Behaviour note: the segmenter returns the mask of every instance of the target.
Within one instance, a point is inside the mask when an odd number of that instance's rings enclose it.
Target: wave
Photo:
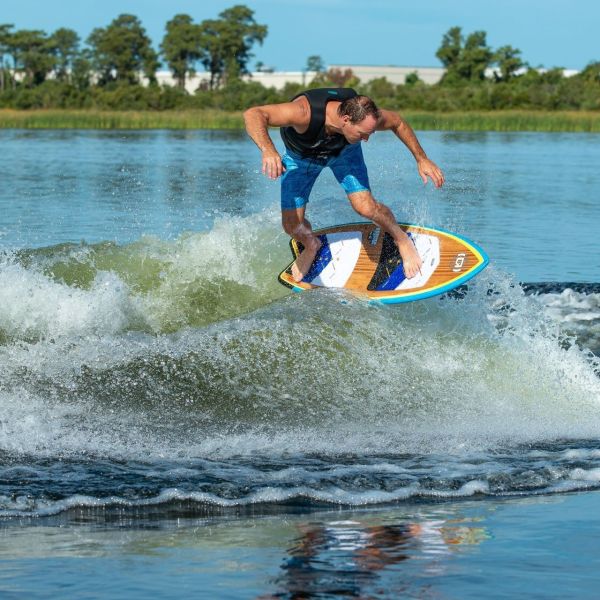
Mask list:
[[[389,505],[407,501],[436,502],[477,497],[517,497],[600,489],[600,473],[597,467],[598,450],[568,441],[552,445],[503,448],[492,454],[466,454],[454,457],[435,455],[423,456],[390,455],[370,458],[344,455],[326,457],[310,454],[292,464],[289,457],[267,460],[254,457],[239,458],[235,461],[208,459],[126,462],[73,459],[59,462],[32,460],[26,466],[12,465],[5,455],[0,472],[4,485],[25,487],[31,481],[30,493],[8,494],[0,487],[0,519],[52,517],[58,514],[67,519],[101,520],[205,516],[233,513],[263,514],[296,511],[310,511],[321,508]],[[52,488],[39,493],[43,484]]]
[[[361,505],[485,495],[548,493],[599,487],[595,445],[600,429],[599,325],[600,295],[594,286],[522,285],[492,266],[469,283],[468,291],[395,307],[373,305],[338,291],[292,294],[276,282],[276,272],[290,259],[272,214],[260,218],[219,220],[211,230],[168,241],[146,238],[132,244],[63,245],[4,254],[0,265],[0,516],[40,516],[87,511],[195,512],[289,505]]]
[[[396,307],[376,306],[334,290],[293,295],[277,283],[275,274],[289,259],[275,216],[268,214],[219,220],[209,232],[185,235],[169,242],[147,237],[132,244],[64,245],[5,254],[0,263],[0,450],[34,455],[153,456],[232,456],[258,452],[302,453],[307,447],[323,453],[454,452],[466,448],[490,448],[507,441],[594,437],[600,429],[600,367],[593,351],[599,338],[598,295],[595,290],[526,290],[492,266],[471,282],[464,297],[448,296]]]
[[[70,244],[6,253],[0,259],[0,339],[35,341],[49,337],[83,335],[111,335],[132,330],[159,333],[173,332],[185,327],[197,327],[251,311],[285,295],[273,274],[289,259],[283,250],[282,235],[269,213],[251,218],[220,218],[209,232],[186,234],[170,242],[147,236],[132,244],[122,245],[107,242],[96,244]]]
[[[69,244],[4,253],[0,255],[0,345],[19,341],[34,342],[64,337],[116,335],[134,331],[155,334],[173,333],[189,327],[202,327],[248,313],[280,300],[289,293],[276,282],[276,274],[290,259],[275,213],[266,212],[249,218],[234,217],[217,219],[212,229],[206,232],[185,234],[174,240],[166,241],[147,236],[132,244],[118,245],[112,242]],[[535,297],[547,315],[560,322],[567,333],[575,335],[582,344],[593,351],[600,349],[600,283],[582,282],[537,282],[513,284],[514,290],[504,298],[509,303],[522,292]],[[461,299],[470,288],[464,286],[449,295]],[[492,280],[487,294],[497,293]]]
[[[481,289],[462,300],[447,299],[413,304],[400,311],[375,306],[335,293],[291,295],[243,316],[159,336],[138,332],[113,335],[66,336],[30,344],[22,342],[1,347],[1,408],[0,449],[36,454],[85,453],[112,456],[230,456],[262,451],[302,453],[307,447],[323,453],[451,452],[467,448],[487,448],[507,441],[592,437],[600,430],[598,361],[575,345],[564,344],[558,325],[540,317],[537,307],[525,295],[512,299],[513,313],[503,314],[504,299],[486,294],[492,282],[499,288],[499,276],[491,272],[481,279]]]

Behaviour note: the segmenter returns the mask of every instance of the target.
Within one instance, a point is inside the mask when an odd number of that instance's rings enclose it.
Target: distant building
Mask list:
[[[308,71],[263,71],[252,72],[247,80],[260,83],[266,87],[273,87],[277,89],[282,89],[286,83],[294,83],[306,85],[312,81],[318,72]]]
[[[334,65],[330,65],[329,69],[338,69],[342,71],[350,69],[353,73],[362,83],[366,83],[374,79],[385,77],[391,84],[404,84],[407,76],[414,73],[418,76],[420,80],[427,84],[435,84],[439,82],[445,73],[446,69],[442,67],[420,67],[386,66]],[[571,77],[580,72],[578,70],[568,69],[562,69],[563,77]],[[485,76],[492,79],[496,69],[490,68],[485,71]],[[544,73],[550,69],[539,68],[537,72]],[[523,68],[518,74],[525,72]]]
[[[194,94],[198,88],[206,85],[207,86],[210,80],[209,74],[205,72],[200,72],[192,77],[186,77],[185,84],[185,90],[190,94]],[[177,80],[175,79],[170,71],[158,71],[155,75],[158,84],[162,86],[165,85],[174,87],[177,86]],[[147,78],[143,77],[140,80],[146,85],[148,82]]]
[[[446,70],[441,67],[424,67],[402,66],[381,66],[359,65],[339,65],[329,65],[329,69],[340,69],[342,72],[348,69],[352,70],[353,74],[363,83],[367,83],[372,80],[385,77],[391,84],[404,84],[408,75],[416,73],[420,80],[427,84],[434,84],[440,81]]]
[[[433,84],[439,82],[446,70],[442,67],[410,67],[388,66],[346,65],[330,64],[328,69],[337,69],[343,72],[349,69],[363,83],[367,83],[372,80],[385,77],[391,84],[404,84],[408,75],[415,73],[425,84]],[[267,87],[283,88],[286,83],[291,82],[304,85],[310,82],[317,74],[316,72],[282,72],[274,71],[270,72],[259,71],[251,73],[250,80],[259,82]]]
[[[297,83],[303,85],[310,83],[317,73],[308,71],[274,71],[262,70],[253,72],[248,75],[243,77],[243,80],[257,82],[266,87],[273,87],[278,90],[283,88],[286,83]],[[185,88],[187,92],[192,94],[199,88],[204,88],[208,87],[210,80],[210,74],[206,72],[201,71],[196,73],[193,77],[187,77]],[[156,75],[157,82],[161,85],[176,86],[176,81],[170,71],[158,71]]]
[[[349,69],[364,84],[376,79],[385,77],[392,84],[404,84],[408,75],[415,74],[426,84],[434,84],[439,82],[445,73],[445,69],[441,67],[382,66],[360,65],[329,65],[328,69],[338,69],[343,72]],[[267,87],[272,87],[280,91],[288,83],[295,83],[307,86],[318,73],[311,71],[277,71],[264,67],[260,70],[255,71],[243,77],[247,81],[257,82]],[[186,78],[186,91],[192,95],[199,88],[207,88],[210,80],[210,74],[202,71],[197,72],[195,76]],[[159,85],[175,86],[176,82],[170,71],[159,71],[155,74]],[[562,74],[566,77],[571,77],[580,71],[565,69]],[[487,77],[493,77],[494,69],[489,69],[485,72]],[[548,69],[539,69],[540,72],[544,72]],[[144,83],[148,81],[143,79]]]
[[[343,71],[350,69],[357,78],[364,84],[374,79],[385,77],[392,84],[404,84],[407,76],[415,72],[424,83],[433,84],[438,82],[446,71],[442,68],[434,67],[365,66],[347,65],[330,65],[329,68]],[[294,83],[302,85],[308,85],[318,73],[313,71],[278,71],[262,68],[261,70],[255,71],[244,77],[246,81],[258,82],[266,87],[271,87],[280,90],[288,83]],[[209,74],[205,72],[197,72],[195,76],[186,78],[186,89],[189,93],[193,93],[200,87],[206,87],[209,82]],[[177,84],[170,71],[161,71],[156,74],[158,83],[172,86]]]

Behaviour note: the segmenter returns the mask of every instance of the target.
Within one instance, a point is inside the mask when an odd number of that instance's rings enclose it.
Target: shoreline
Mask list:
[[[0,129],[57,129],[148,130],[152,129],[185,130],[203,129],[210,130],[227,130],[244,129],[242,112],[230,112],[211,109],[172,111],[107,111],[85,110],[47,109],[26,110],[0,109]],[[415,130],[462,131],[466,132],[485,131],[508,132],[577,132],[600,133],[600,112],[566,111],[536,111],[514,110],[452,112],[445,113],[408,110],[400,112]]]

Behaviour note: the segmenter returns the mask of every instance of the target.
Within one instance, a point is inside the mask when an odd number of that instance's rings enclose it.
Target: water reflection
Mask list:
[[[440,138],[442,142],[451,144],[462,143],[472,144],[475,143],[487,143],[491,132],[473,132],[449,131],[440,133]]]
[[[400,522],[392,524],[366,524],[354,519],[299,526],[300,534],[288,551],[288,556],[281,567],[282,573],[275,582],[278,589],[274,594],[260,597],[261,600],[284,598],[294,600],[335,596],[362,598],[378,597],[384,589],[386,596],[400,597],[422,576],[436,576],[445,574],[447,562],[455,548],[460,545],[477,545],[489,537],[484,528],[455,521],[441,521],[425,520],[418,522]],[[392,584],[386,576],[388,572],[394,575]]]

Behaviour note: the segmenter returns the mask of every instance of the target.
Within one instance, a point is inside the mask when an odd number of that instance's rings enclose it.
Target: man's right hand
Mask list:
[[[268,150],[263,152],[262,157],[262,173],[271,179],[276,179],[281,176],[285,169],[282,163],[281,157],[277,151]]]

